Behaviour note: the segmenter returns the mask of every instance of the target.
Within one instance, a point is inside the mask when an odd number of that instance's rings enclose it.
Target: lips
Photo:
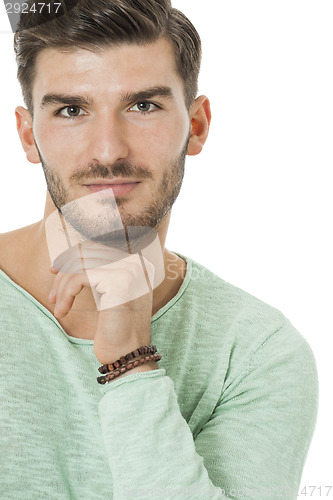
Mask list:
[[[122,181],[115,181],[111,183],[110,182],[106,183],[98,183],[100,182],[85,184],[85,186],[92,192],[97,192],[102,191],[108,189],[112,189],[115,196],[123,196],[128,194],[132,192],[141,182],[126,182]]]

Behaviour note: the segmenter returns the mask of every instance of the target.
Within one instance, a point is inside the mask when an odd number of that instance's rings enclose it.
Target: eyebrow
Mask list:
[[[171,88],[167,86],[157,86],[149,88],[136,92],[126,92],[121,98],[121,102],[133,102],[144,101],[156,97],[160,97],[174,100],[175,98]],[[44,95],[40,104],[41,110],[51,105],[63,105],[90,106],[93,104],[93,100],[91,100],[86,97],[78,95],[54,94],[53,93]]]
[[[92,104],[92,101],[83,96],[76,95],[54,94],[47,94],[43,96],[43,97],[39,106],[43,109],[48,106],[54,104],[67,104],[81,106],[88,106]]]
[[[174,95],[171,88],[167,86],[157,86],[149,88],[136,92],[127,92],[121,97],[121,102],[133,102],[144,101],[156,97],[161,97],[173,100],[176,99]]]

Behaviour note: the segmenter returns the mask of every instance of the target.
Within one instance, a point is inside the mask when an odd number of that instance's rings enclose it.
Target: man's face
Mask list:
[[[95,52],[80,49],[67,53],[56,50],[43,50],[37,60],[37,73],[33,90],[34,115],[33,132],[43,166],[51,198],[58,209],[72,201],[95,192],[95,209],[80,215],[81,223],[88,228],[96,225],[96,220],[101,220],[103,208],[108,202],[107,188],[111,188],[124,224],[155,227],[168,213],[178,194],[182,181],[190,129],[190,117],[185,105],[183,82],[176,72],[174,56],[168,41],[161,39],[156,42],[145,46],[129,45],[108,48]]]

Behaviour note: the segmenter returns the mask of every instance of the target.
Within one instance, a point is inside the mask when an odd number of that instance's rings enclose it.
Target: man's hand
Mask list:
[[[152,308],[152,286],[155,267],[139,254],[130,255],[126,254],[119,255],[119,250],[114,251],[108,247],[90,242],[83,250],[79,248],[79,252],[68,252],[67,256],[63,256],[56,268],[51,267],[50,271],[56,275],[55,280],[48,299],[55,304],[54,315],[58,318],[63,318],[69,313],[76,297],[85,286],[91,288],[99,315],[94,344],[95,355],[102,364],[111,363],[120,357],[137,348],[150,343],[150,331]],[[149,363],[134,370],[143,371],[157,367],[156,363]]]

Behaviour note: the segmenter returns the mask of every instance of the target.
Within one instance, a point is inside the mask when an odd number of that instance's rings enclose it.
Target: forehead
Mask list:
[[[161,39],[156,42],[144,45],[124,45],[116,47],[108,47],[95,51],[80,49],[74,49],[66,52],[59,49],[45,49],[38,56],[36,63],[36,75],[33,92],[34,100],[39,99],[42,94],[52,91],[57,92],[85,92],[101,96],[105,94],[109,96],[126,91],[139,90],[146,87],[166,85],[170,86],[175,93],[183,93],[183,83],[177,72],[175,58],[171,44],[166,39]]]

